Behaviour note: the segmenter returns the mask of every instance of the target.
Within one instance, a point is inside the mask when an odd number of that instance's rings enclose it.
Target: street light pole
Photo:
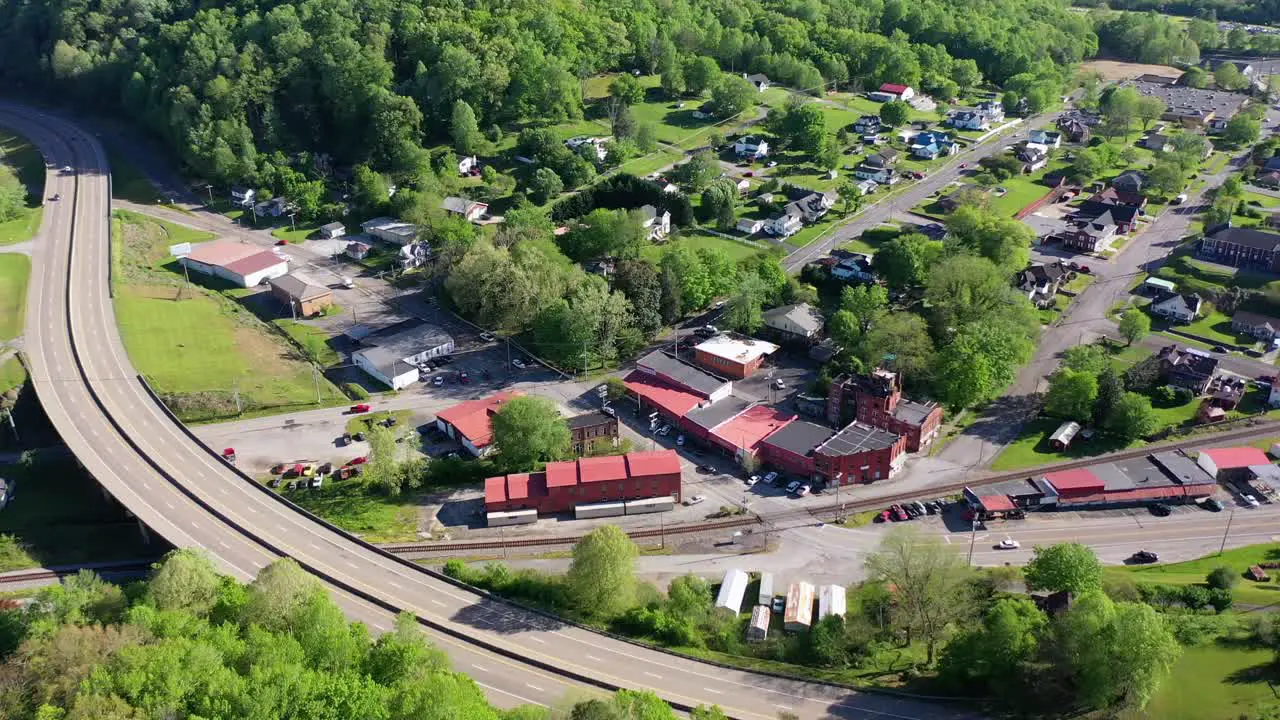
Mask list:
[[[1218,554],[1219,556],[1224,552],[1229,533],[1234,516],[1234,509],[1232,509],[1228,517],[1228,521],[1226,525]]]
[[[975,516],[973,520],[971,520],[971,540],[967,562],[968,566],[972,567],[972,560],[974,552],[974,547],[976,540],[977,517]]]

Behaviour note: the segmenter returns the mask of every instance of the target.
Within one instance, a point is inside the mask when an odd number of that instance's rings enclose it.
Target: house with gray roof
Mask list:
[[[784,341],[803,342],[816,342],[826,321],[818,309],[806,303],[802,303],[774,308],[763,313],[763,326]]]
[[[1199,295],[1195,294],[1167,293],[1157,297],[1149,306],[1150,312],[1171,321],[1184,324],[1193,322],[1199,314],[1203,302]]]

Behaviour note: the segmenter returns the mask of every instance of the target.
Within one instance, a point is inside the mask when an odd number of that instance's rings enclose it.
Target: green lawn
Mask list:
[[[615,171],[628,173],[638,176],[643,177],[675,164],[684,158],[682,154],[666,150],[658,150],[652,153],[633,159],[621,164]]]
[[[6,480],[16,482],[14,501],[0,513],[0,572],[48,565],[149,558],[156,552],[143,545],[136,521],[129,519],[119,505],[105,498],[96,482],[68,456],[50,455],[39,456],[31,465],[6,465],[3,474]]]
[[[392,411],[377,411],[358,415],[348,420],[345,426],[345,432],[352,434],[359,432],[368,432],[374,425],[382,423],[393,416],[399,425],[395,426],[403,429],[412,417],[412,412],[407,410]]]
[[[1078,293],[1082,291],[1095,281],[1095,276],[1091,274],[1080,273],[1075,277],[1063,286],[1065,290]]]
[[[272,322],[278,327],[295,343],[307,357],[323,367],[329,367],[340,363],[342,357],[328,344],[329,333],[319,328],[289,319],[280,319]]]
[[[713,248],[724,252],[735,261],[768,249],[774,245],[764,242],[756,242],[751,245],[721,237],[702,230],[681,231],[680,236],[670,242],[660,245],[651,245],[644,248],[643,255],[652,261],[657,262],[668,248],[677,245],[688,245],[695,249],[702,248]]]
[[[418,540],[417,529],[418,512],[415,498],[404,496],[391,498],[366,487],[358,479],[343,481],[326,481],[319,490],[305,489],[284,493],[290,500],[309,511],[370,542],[408,542]]]
[[[1280,198],[1251,191],[1245,190],[1242,195],[1242,200],[1248,204],[1255,205],[1261,208],[1273,208],[1280,207]]]
[[[841,246],[842,249],[868,254],[874,254],[882,244],[903,234],[900,228],[882,226],[865,230],[859,237],[853,239]]]
[[[1119,720],[1145,720],[1152,717],[1161,720],[1236,720],[1254,716],[1261,702],[1276,703],[1276,697],[1268,683],[1280,683],[1280,678],[1273,663],[1274,655],[1270,650],[1237,646],[1234,642],[1188,647],[1144,711],[1121,714]]]
[[[1179,292],[1195,292],[1210,293],[1222,291],[1233,286],[1245,289],[1260,289],[1272,280],[1271,276],[1242,269],[1229,269],[1203,262],[1191,257],[1188,251],[1175,254],[1155,272],[1156,276],[1177,283]]]
[[[14,253],[2,253],[0,257],[0,341],[12,340],[22,334],[29,276],[31,264],[28,256]]]
[[[30,240],[38,230],[41,221],[46,170],[45,162],[39,151],[24,138],[4,128],[0,128],[0,160],[11,168],[28,191],[26,202],[16,216],[0,223],[0,245]]]
[[[1280,602],[1280,584],[1273,579],[1271,583],[1257,583],[1243,578],[1243,573],[1252,565],[1262,562],[1280,560],[1280,543],[1266,543],[1229,549],[1218,555],[1211,555],[1184,562],[1141,566],[1123,566],[1107,568],[1107,572],[1124,573],[1141,583],[1154,583],[1180,585],[1200,584],[1205,582],[1205,576],[1212,570],[1220,566],[1228,566],[1242,575],[1233,592],[1237,602],[1253,605],[1269,605]],[[1278,573],[1267,571],[1274,577]]]
[[[996,187],[1004,188],[1006,192],[1002,197],[992,193],[989,201],[992,210],[1003,216],[1012,216],[1031,203],[1050,192],[1050,188],[1040,182],[1046,174],[1062,168],[1066,164],[1055,161],[1033,174],[1016,176],[998,183]]]
[[[115,210],[112,217],[113,239],[112,248],[114,267],[113,283],[119,284],[136,281],[148,282],[178,282],[181,278],[181,271],[169,251],[170,246],[180,243],[198,243],[215,239],[214,234],[161,220],[128,210]]]
[[[0,393],[8,392],[10,390],[21,387],[27,381],[27,374],[23,366],[16,356],[11,356],[0,365]]]
[[[1178,326],[1178,329],[1205,338],[1214,342],[1226,344],[1241,344],[1249,346],[1255,344],[1256,340],[1250,336],[1238,336],[1231,326],[1231,318],[1210,305],[1206,303],[1204,316],[1185,326]]]
[[[837,225],[844,216],[838,217],[829,214],[816,224],[807,225],[797,233],[786,239],[786,244],[797,248],[803,248],[814,241]]]
[[[1076,441],[1064,452],[1052,450],[1048,445],[1048,436],[1062,424],[1061,419],[1039,418],[1024,425],[1018,437],[997,455],[990,468],[995,471],[1004,471],[1091,456],[1118,450],[1141,443],[1124,444],[1105,436],[1096,436],[1090,441]]]
[[[311,368],[284,339],[268,331],[246,308],[218,294],[198,288],[176,300],[178,288],[171,286],[124,285],[118,290],[115,305],[117,321],[131,360],[180,417],[188,421],[209,420],[237,416],[235,394],[238,390],[242,410],[246,413],[278,412],[289,408],[314,406],[318,398]],[[322,377],[318,380],[321,404],[339,404],[346,399],[335,386]]]
[[[292,244],[301,243],[313,235],[322,223],[316,222],[298,224],[295,229],[288,226],[283,226],[272,230],[272,235],[279,239],[283,239]]]

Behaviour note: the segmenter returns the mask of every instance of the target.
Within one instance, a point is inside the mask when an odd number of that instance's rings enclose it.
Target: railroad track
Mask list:
[[[1050,472],[1074,469],[1101,463],[1135,458],[1167,450],[1185,450],[1271,435],[1280,435],[1280,421],[1268,421],[1246,427],[1205,436],[1155,443],[1141,447],[1082,459],[1044,465],[1016,471],[989,474],[906,493],[751,516],[715,522],[642,529],[627,532],[632,539],[673,536],[758,525],[776,525],[782,521],[810,518],[828,520],[841,514],[885,507],[894,503],[956,494],[969,486],[990,484],[1032,477]],[[442,553],[466,554],[475,551],[574,545],[583,538],[581,534],[480,542],[428,542],[380,546],[394,554]]]
[[[140,576],[146,573],[151,567],[151,561],[140,561],[136,562],[110,563],[96,563],[80,567],[71,567],[54,570],[42,568],[0,574],[0,585],[14,584],[33,581],[48,580],[54,580],[70,575],[74,575],[82,569],[89,569],[101,576]]]

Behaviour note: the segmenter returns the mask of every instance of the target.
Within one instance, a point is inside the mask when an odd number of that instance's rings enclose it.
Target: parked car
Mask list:
[[[718,334],[718,329],[713,325],[705,325],[696,331],[696,334],[705,337],[712,337]]]
[[[807,484],[803,484],[796,490],[796,494],[800,497],[803,497],[809,494],[811,487]]]
[[[1129,560],[1134,563],[1139,564],[1148,564],[1157,562],[1159,558],[1157,554],[1153,552],[1144,550],[1139,550],[1130,556]]]
[[[696,467],[696,471],[701,474],[714,474],[715,470],[711,466],[705,465],[699,465]]]
[[[491,333],[485,332],[481,332],[478,337],[484,342],[492,342],[496,339]]]
[[[783,379],[779,378],[774,380],[773,385],[775,389],[781,390],[786,388],[786,385]]]
[[[1228,352],[1227,347],[1220,345],[1216,345],[1212,347],[1212,352],[1217,353],[1222,353],[1224,354]]]
[[[686,498],[683,504],[687,506],[695,505],[701,503],[705,500],[705,496],[701,495],[695,495],[691,497]]]
[[[1161,517],[1169,516],[1172,512],[1170,506],[1162,503],[1156,503],[1151,506],[1150,510],[1152,514]]]
[[[1020,543],[1010,537],[1007,536],[999,542],[996,546],[997,549],[1004,550],[1020,549]]]
[[[369,412],[372,407],[368,404],[358,404],[350,407],[349,412],[352,414],[357,414]]]
[[[1259,507],[1260,503],[1256,497],[1251,494],[1246,494],[1241,496],[1241,499],[1250,507]]]
[[[280,486],[281,481],[278,476],[271,478],[268,482],[268,487],[272,488],[276,488]]]
[[[1259,383],[1264,384],[1269,386],[1274,383],[1274,376],[1267,375],[1257,376],[1256,381]]]
[[[890,508],[893,512],[895,520],[900,522],[911,519],[908,513],[899,505],[895,504]]]
[[[437,376],[432,380],[432,384],[437,387],[443,386],[445,384],[445,380],[443,376]]]
[[[763,478],[763,482],[770,485],[775,484],[779,477],[779,473],[773,471],[769,471]]]
[[[761,478],[757,475],[752,475],[747,478],[745,482],[746,486],[751,487],[758,483]]]
[[[459,381],[463,384],[470,384],[470,377],[466,371],[461,371],[459,374]]]
[[[919,516],[919,513],[913,505],[909,503],[905,503],[901,508],[913,519]]]
[[[284,246],[288,245],[288,241],[285,239],[280,239],[275,242],[275,246]],[[60,196],[55,196],[55,201]]]
[[[1214,512],[1219,512],[1223,510],[1224,506],[1222,502],[1215,498],[1207,498],[1200,504],[1205,508]]]
[[[795,493],[801,485],[801,482],[797,480],[791,482],[787,485],[785,489],[787,493]]]
[[[347,464],[353,466],[357,465],[361,465],[367,462],[368,460],[367,456],[362,456],[351,459]]]
[[[924,504],[919,501],[916,501],[911,504],[917,511],[921,515],[928,514],[928,509]]]
[[[874,521],[878,523],[882,523],[890,521],[892,517],[892,513],[888,509],[882,510],[879,514],[875,516]]]
[[[964,162],[963,162],[958,165],[959,169],[965,169],[968,167],[968,163]]]
[[[685,443],[685,435],[681,434],[677,436],[676,441],[677,446],[683,446]]]
[[[526,366],[521,358],[516,358],[512,360],[512,365],[518,369],[524,369]]]
[[[664,424],[658,431],[658,435],[665,436],[669,434],[672,428],[669,424]]]
[[[318,474],[311,479],[310,486],[313,489],[318,489],[322,487],[323,481],[323,476]]]
[[[772,603],[772,612],[776,614],[781,614],[785,612],[786,600],[784,596],[774,596]]]
[[[1176,196],[1171,202],[1171,204],[1178,205],[1182,204],[1187,200],[1187,196],[1184,192]]]

